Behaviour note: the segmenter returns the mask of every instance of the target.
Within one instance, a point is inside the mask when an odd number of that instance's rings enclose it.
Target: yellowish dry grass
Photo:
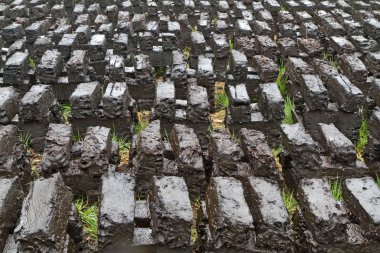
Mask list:
[[[222,109],[214,113],[211,113],[210,115],[212,127],[214,129],[221,129],[226,128],[224,122],[225,117],[226,115],[226,111]],[[215,82],[215,96],[224,92],[225,84],[224,82]],[[218,106],[216,105],[215,105],[216,107]]]
[[[30,154],[30,156],[29,158],[31,166],[31,173],[34,178],[39,178],[40,176],[40,171],[39,166],[42,160],[42,154],[39,153],[30,148],[27,150]]]
[[[197,220],[198,212],[201,206],[201,200],[199,196],[197,197],[195,197],[192,202],[193,216],[193,223],[191,227],[191,240],[194,242],[196,242],[198,238],[197,224]]]
[[[226,112],[225,110],[221,110],[214,113],[211,113],[210,116],[211,119],[212,129],[222,129],[226,128],[224,123],[225,115],[226,117]]]
[[[139,111],[138,113],[137,111],[138,119],[139,121],[148,122],[149,122],[151,113],[150,111]]]
[[[121,160],[120,161],[120,165],[124,164],[128,164],[129,162],[129,150],[125,150],[127,151],[120,151]]]

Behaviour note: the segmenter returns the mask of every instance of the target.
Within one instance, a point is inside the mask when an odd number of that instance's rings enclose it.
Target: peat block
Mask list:
[[[368,236],[374,239],[379,240],[380,236],[380,215],[379,211],[380,199],[380,190],[373,178],[369,177],[364,177],[360,178],[356,178],[346,179],[343,185],[343,194],[345,201],[352,212],[358,219],[361,226],[368,232]]]
[[[114,172],[110,172],[102,176],[101,199],[99,213],[99,244],[101,248],[113,247],[117,247],[122,245],[129,246],[132,244],[133,237],[135,205],[134,195],[135,181],[134,177],[129,174]]]
[[[254,176],[260,176],[269,177],[278,175],[276,164],[270,148],[266,140],[265,136],[262,132],[251,129],[242,128],[240,131],[241,139],[240,145],[253,170]]]
[[[17,90],[13,87],[11,86],[9,87],[0,87],[0,124],[7,124],[11,122],[14,117],[15,117],[19,110],[19,94]]]
[[[61,170],[66,168],[70,161],[71,157],[72,135],[72,129],[71,125],[61,124],[50,124],[48,132],[45,139],[45,146],[40,168],[44,175],[50,175]]]
[[[185,181],[182,177],[176,177],[172,176],[168,177],[158,177],[154,176],[151,190],[150,201],[150,210],[152,217],[152,233],[153,237],[158,244],[162,244],[172,248],[188,247],[190,244],[190,228],[193,221],[193,213],[187,187]]]
[[[205,169],[203,163],[202,153],[201,146],[198,139],[196,134],[193,129],[185,126],[186,125],[175,124],[172,131],[171,136],[173,149],[176,160],[178,165],[178,169],[179,175],[184,177],[189,190],[192,194],[196,194],[200,192],[204,192],[206,183],[205,178]]]
[[[331,156],[333,161],[339,163],[348,164],[346,165],[351,165],[355,162],[357,158],[354,144],[345,136],[332,124],[327,124],[319,123],[320,130],[321,134],[321,145]]]
[[[206,200],[210,229],[211,238],[214,247],[218,252],[227,248],[233,249],[237,252],[249,252],[253,249],[256,242],[256,236],[254,222],[248,205],[244,197],[244,193],[242,183],[235,178],[225,177],[212,177],[207,192]]]
[[[343,203],[336,200],[334,198],[330,191],[328,182],[324,179],[302,179],[300,183],[299,194],[299,203],[303,211],[304,216],[309,228],[313,234],[315,240],[323,244],[345,242],[346,238],[345,230],[348,222],[348,212]]]
[[[96,176],[100,176],[107,171],[110,159],[112,145],[111,136],[111,130],[108,128],[96,126],[97,127],[89,127],[87,130],[86,135],[83,141],[82,152],[80,160],[80,165],[81,169],[87,172],[88,174]]]
[[[20,209],[21,209],[22,199],[23,191],[22,193],[21,185],[19,180],[16,176],[15,178],[0,178],[0,207],[1,211],[0,216],[0,250],[2,250],[6,244],[9,232],[13,230],[16,224]]]
[[[281,191],[277,183],[271,179],[256,177],[248,177],[245,183],[246,198],[255,223],[257,238],[256,246],[262,248],[266,249],[287,250],[292,247],[292,234],[293,232],[290,225],[290,220],[282,198]]]
[[[57,173],[47,179],[38,179],[31,184],[29,193],[24,200],[19,223],[15,230],[15,235],[16,241],[19,241],[22,251],[27,251],[29,249],[35,252],[64,252],[66,245],[66,231],[69,219],[69,214],[73,197],[69,189],[64,183],[61,174]]]

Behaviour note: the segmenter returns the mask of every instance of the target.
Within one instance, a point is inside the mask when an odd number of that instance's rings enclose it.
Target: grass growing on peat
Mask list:
[[[36,69],[36,63],[34,59],[30,56],[29,57],[29,66],[34,69]]]
[[[76,134],[73,136],[73,140],[76,142],[84,141],[83,140],[83,138],[80,133],[79,130],[78,130]]]
[[[225,110],[228,108],[229,104],[229,99],[225,91],[218,93],[215,95],[215,102],[218,107]]]
[[[293,194],[293,192],[289,192],[288,190],[283,189],[282,194],[283,201],[287,210],[291,217],[295,213],[298,204]]]
[[[287,93],[287,89],[286,85],[289,77],[285,76],[286,68],[285,64],[282,59],[280,62],[280,64],[278,76],[276,80],[276,83],[279,89],[282,96],[285,97]]]
[[[121,158],[121,162],[124,163],[128,163],[129,155],[129,151],[131,147],[131,143],[125,138],[118,136],[114,131],[112,135],[112,141],[117,143],[118,144],[119,152]]]
[[[282,122],[283,124],[287,124],[291,125],[294,124],[293,116],[292,112],[294,111],[295,107],[294,101],[288,96],[285,98],[285,102],[284,111],[285,117],[283,121]]]
[[[26,150],[30,149],[31,145],[31,135],[28,133],[30,132],[26,133],[23,131],[21,131],[20,134],[20,140],[23,144],[25,150]]]
[[[158,67],[155,67],[154,74],[154,75],[156,79],[159,78],[164,78],[166,75],[166,67],[162,66]]]
[[[333,180],[329,179],[328,182],[330,190],[334,198],[338,201],[342,201],[343,199],[342,190],[341,181],[339,179]]]
[[[197,220],[198,211],[201,206],[201,200],[200,196],[195,196],[197,197],[194,197],[192,202],[193,216],[193,223],[190,230],[190,234],[192,242],[196,242],[198,238],[198,233],[196,224]]]
[[[368,120],[363,117],[361,123],[361,125],[359,129],[359,135],[358,140],[356,144],[356,151],[358,159],[362,160],[363,162],[363,156],[362,158],[364,148],[368,141]]]
[[[98,228],[98,207],[96,203],[89,205],[88,201],[83,198],[78,198],[74,203],[77,209],[82,221],[83,225],[83,230],[87,236],[88,241],[95,241],[97,240]]]
[[[69,123],[69,119],[68,121],[70,115],[71,115],[72,108],[70,104],[69,104],[63,103],[65,104],[61,104],[60,109],[63,119],[65,124],[68,124]]]
[[[278,146],[280,147],[274,148],[270,151],[272,151],[272,155],[274,156],[277,168],[281,171],[282,170],[282,166],[279,159],[279,155],[282,151],[282,146]]]
[[[324,51],[323,50],[322,55],[323,60],[330,62],[335,69],[339,69],[339,66],[337,58],[330,54],[326,51]]]
[[[234,43],[231,37],[229,40],[229,46],[230,50],[234,49]]]
[[[134,134],[138,134],[141,132],[148,126],[150,117],[150,112],[148,111],[141,111],[137,113],[138,121],[137,123],[134,123],[132,127],[133,131]]]

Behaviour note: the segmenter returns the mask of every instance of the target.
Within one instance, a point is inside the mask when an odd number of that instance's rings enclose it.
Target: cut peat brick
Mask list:
[[[251,250],[254,248],[256,241],[256,237],[255,228],[250,210],[244,196],[243,187],[241,182],[234,178],[228,177],[213,177],[210,182],[206,197],[207,209],[210,227],[211,239],[215,250],[225,250],[227,248],[239,251],[240,250]]]
[[[380,238],[380,214],[379,210],[380,202],[380,190],[373,178],[369,177],[364,177],[362,178],[356,178],[346,179],[343,185],[343,189],[344,199],[350,209],[353,213],[358,219],[361,225],[365,230],[369,232],[371,237],[377,240]]]
[[[190,228],[193,221],[193,213],[189,196],[188,189],[184,180],[182,177],[177,177],[171,176],[169,177],[154,177],[151,191],[150,202],[150,210],[152,217],[152,234],[155,241],[159,244],[161,244],[170,248],[182,248],[190,246]]]

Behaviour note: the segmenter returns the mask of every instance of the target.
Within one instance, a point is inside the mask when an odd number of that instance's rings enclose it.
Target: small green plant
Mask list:
[[[279,155],[282,151],[282,146],[278,146],[277,148],[273,148],[272,150],[272,154],[274,157],[278,157]]]
[[[169,135],[166,128],[165,130],[164,128],[164,134],[165,132],[164,139],[164,140],[170,144],[170,140]]]
[[[295,105],[293,100],[288,96],[285,99],[284,111],[285,117],[283,121],[282,122],[283,124],[287,124],[291,125],[294,124],[293,115],[292,113],[295,108]]]
[[[125,152],[130,150],[131,144],[126,138],[120,137],[114,131],[112,135],[112,141],[117,143],[118,144],[119,152]]]
[[[69,117],[71,113],[71,111],[72,109],[70,104],[64,103],[62,104],[61,105],[60,110],[65,123],[69,123]]]
[[[155,69],[154,74],[155,78],[164,77],[166,76],[166,67],[161,66],[159,67],[155,67]]]
[[[183,50],[183,52],[185,56],[185,57],[187,61],[190,57],[190,48],[189,47],[185,47]]]
[[[272,151],[273,158],[274,157],[277,168],[281,171],[282,169],[282,165],[281,165],[279,156],[282,151],[282,146],[278,146],[280,147],[274,148],[270,151]]]
[[[199,208],[201,205],[201,196],[199,195],[195,196],[194,195],[192,203],[194,207],[195,207]]]
[[[34,69],[36,69],[36,63],[34,59],[30,56],[29,57],[29,66],[33,68]]]
[[[359,130],[359,135],[358,140],[356,144],[356,149],[357,157],[361,160],[363,160],[362,153],[363,155],[363,150],[368,141],[368,120],[363,116]]]
[[[41,173],[40,169],[36,166],[32,166],[31,170],[31,174],[33,178],[33,179],[37,179],[41,177]]]
[[[225,92],[224,90],[223,92],[216,94],[215,99],[216,105],[219,107],[223,109],[227,109],[229,105],[229,99],[226,93]]]
[[[378,187],[380,188],[380,178],[377,174],[376,176],[376,182]]]
[[[278,36],[276,33],[273,38],[273,40],[276,46],[278,45]]]
[[[73,136],[73,140],[77,142],[83,141],[83,139],[79,131],[79,129],[76,134]]]
[[[282,198],[285,206],[287,210],[291,217],[294,214],[297,208],[297,204],[298,205],[296,200],[294,197],[293,192],[290,192],[284,189],[283,188],[282,194]]]
[[[214,130],[213,131],[213,126],[211,125],[209,125],[207,129],[204,131],[204,135],[208,137],[208,139],[211,135],[211,134]]]
[[[143,121],[138,121],[138,123],[134,124],[133,125],[133,132],[134,134],[138,134],[140,133],[147,127],[148,123],[149,122]]]
[[[198,26],[193,26],[192,28],[192,32],[196,32],[198,30],[197,27]]]
[[[217,20],[216,18],[215,18],[211,20],[211,24],[214,25],[216,24]]]
[[[337,58],[332,55],[325,50],[322,52],[322,56],[323,60],[330,62],[332,64],[333,68],[338,69],[339,69],[339,66]]]
[[[240,138],[238,134],[237,135],[234,129],[231,134],[231,136],[234,141],[239,143],[240,142]]]
[[[131,63],[134,64],[136,61],[135,53],[131,52],[133,53],[130,53],[129,58]]]
[[[98,208],[97,204],[95,204],[89,205],[88,201],[83,198],[78,198],[74,203],[76,207],[81,218],[82,222],[84,226],[83,229],[89,240],[97,241],[98,227]]]
[[[198,211],[201,206],[201,196],[199,195],[193,197],[192,205],[193,213],[193,223],[190,229],[190,233],[191,239],[193,242],[196,242],[198,238],[198,232],[196,224],[197,224],[197,219]]]
[[[341,181],[337,178],[338,179],[334,180],[329,179],[328,182],[330,190],[334,198],[338,201],[342,201],[343,199],[342,190]]]
[[[281,58],[280,64],[278,76],[276,80],[276,83],[279,89],[282,96],[285,97],[287,93],[287,89],[286,85],[288,80],[288,76],[285,76],[286,68],[286,67],[282,59]]]
[[[229,46],[230,50],[234,49],[234,43],[231,37],[229,40]]]
[[[25,150],[26,150],[30,149],[31,145],[31,135],[28,133],[30,132],[26,133],[23,131],[21,131],[20,134],[20,140],[23,144]]]
[[[283,5],[281,5],[280,8],[280,12],[285,12],[286,10],[285,6]]]

